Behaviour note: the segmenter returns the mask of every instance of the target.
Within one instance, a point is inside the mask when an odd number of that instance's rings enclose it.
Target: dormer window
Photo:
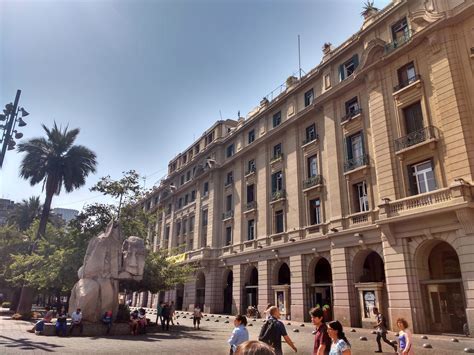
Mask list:
[[[358,59],[358,55],[356,54],[349,60],[341,65],[340,65],[339,69],[339,73],[340,81],[342,81],[352,75],[358,66],[359,62]]]
[[[392,29],[392,37],[393,41],[399,42],[401,39],[402,41],[405,39],[409,36],[409,31],[408,24],[406,18],[403,18],[403,19],[394,24],[391,29]]]

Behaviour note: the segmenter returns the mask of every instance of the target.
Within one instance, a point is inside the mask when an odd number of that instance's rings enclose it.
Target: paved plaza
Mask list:
[[[81,354],[97,353],[104,354],[130,354],[134,353],[151,354],[228,354],[228,347],[226,341],[233,328],[232,317],[220,316],[216,315],[203,318],[201,330],[194,330],[189,315],[180,314],[178,319],[179,325],[175,325],[170,332],[162,332],[140,336],[92,337],[74,337],[60,338],[52,336],[37,336],[25,331],[31,327],[31,322],[17,321],[11,320],[9,316],[2,314],[0,318],[0,354],[40,353]],[[429,340],[422,340],[420,335],[415,335],[415,354],[462,354],[464,348],[469,347],[474,348],[474,339],[458,336],[459,343],[453,343],[450,336],[429,336]],[[303,328],[300,323],[291,322],[286,327],[291,337],[298,348],[298,354],[311,354],[313,342],[312,328],[309,323],[305,323]],[[355,333],[347,329],[347,335],[352,344],[353,354],[362,354],[373,353],[376,347],[375,337],[368,329],[356,329]],[[262,320],[250,321],[253,326],[248,327],[251,339],[257,339]],[[285,354],[294,353],[287,345],[283,344]],[[424,342],[432,345],[432,349],[423,349]],[[358,340],[363,336],[367,337],[368,341]],[[394,333],[391,332],[389,338],[394,339]],[[384,346],[384,350],[388,350],[388,346]],[[298,333],[292,331],[298,329]]]

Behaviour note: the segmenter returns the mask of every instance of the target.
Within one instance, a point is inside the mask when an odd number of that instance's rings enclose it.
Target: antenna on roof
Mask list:
[[[222,119],[222,114],[220,109],[219,112],[221,121]]]
[[[300,35],[298,35],[298,53],[299,69],[299,79],[301,79],[301,62],[300,45]]]

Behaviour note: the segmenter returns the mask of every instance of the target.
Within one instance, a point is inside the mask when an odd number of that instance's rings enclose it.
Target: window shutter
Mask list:
[[[355,54],[352,58],[352,59],[354,66],[354,70],[358,67],[359,63],[358,54]]]
[[[418,189],[415,176],[413,174],[413,167],[411,166],[407,166],[408,179],[409,183],[409,189],[410,195],[417,195],[418,193]]]
[[[345,79],[344,70],[344,66],[342,63],[339,67],[339,80],[342,81]]]

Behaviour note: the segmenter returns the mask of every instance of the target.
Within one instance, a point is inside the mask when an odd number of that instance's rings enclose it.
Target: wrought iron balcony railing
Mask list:
[[[432,126],[428,126],[419,130],[412,132],[405,136],[395,140],[395,151],[399,151],[409,147],[423,142],[428,140],[437,138],[436,135],[436,127]]]
[[[283,153],[279,153],[271,157],[270,162],[271,163],[273,163],[282,159],[283,159]]]
[[[227,211],[222,214],[222,218],[223,220],[231,218],[234,216],[234,211],[232,210],[228,210],[230,211]]]
[[[281,199],[286,197],[286,192],[283,188],[282,190],[278,190],[272,193],[271,200],[274,201]]]
[[[250,167],[245,173],[245,175],[249,175],[256,172],[256,167],[254,166]]]
[[[362,108],[358,108],[358,109],[348,112],[346,115],[341,118],[341,122],[345,122],[348,121],[354,117],[362,113]]]
[[[407,86],[417,81],[421,80],[421,76],[418,74],[415,75],[407,79],[400,82],[399,83],[398,85],[394,86],[393,91],[394,92],[398,91]]]
[[[344,164],[344,172],[347,172],[355,169],[369,164],[369,158],[368,154],[364,154],[359,157],[351,159],[346,160]]]
[[[305,145],[311,142],[315,141],[320,138],[319,137],[318,134],[315,134],[311,136],[306,138],[307,139],[303,140],[302,145]]]
[[[303,188],[305,189],[309,188],[313,186],[320,185],[322,182],[322,176],[320,175],[317,175],[313,176],[304,180],[303,183]]]
[[[224,186],[227,187],[232,185],[233,184],[233,180],[229,180],[225,182]]]
[[[246,211],[251,210],[256,208],[256,201],[250,201],[252,202],[248,202],[246,205]]]
[[[401,38],[393,40],[393,41],[385,45],[385,54],[388,54],[410,41],[414,33],[413,31],[409,30]]]

